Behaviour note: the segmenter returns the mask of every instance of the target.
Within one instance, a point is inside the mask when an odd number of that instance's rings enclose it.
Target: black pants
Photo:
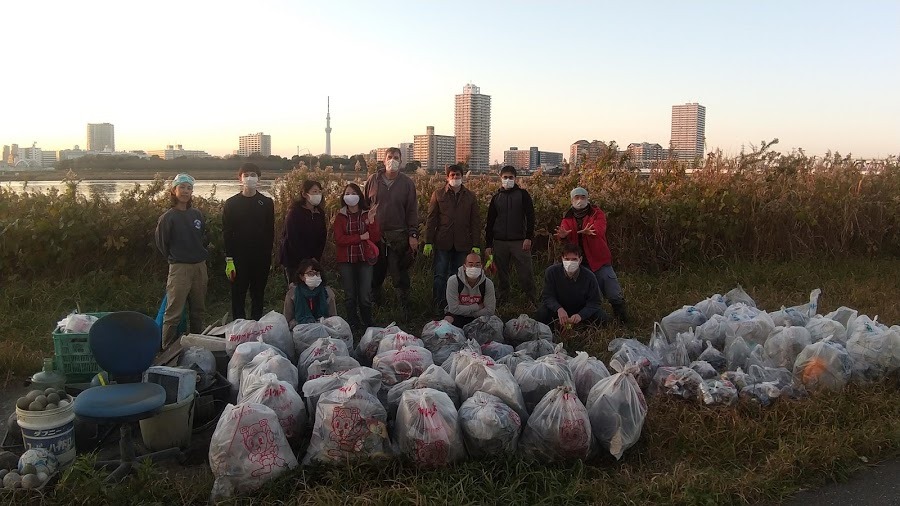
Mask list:
[[[448,313],[444,316],[451,316],[453,319],[452,325],[456,327],[461,328],[470,323],[474,321],[477,318],[468,316],[458,315]]]
[[[383,232],[380,255],[378,260],[373,269],[372,287],[376,292],[380,290],[388,274],[392,277],[393,283],[400,299],[400,304],[404,306],[407,302],[405,299],[410,289],[409,265],[404,265],[408,260],[409,250],[408,235],[406,231]]]
[[[271,258],[244,258],[234,257],[236,276],[231,288],[232,304],[232,318],[237,319],[246,319],[245,302],[247,293],[249,290],[251,302],[250,319],[259,320],[263,315],[264,296],[271,265]]]

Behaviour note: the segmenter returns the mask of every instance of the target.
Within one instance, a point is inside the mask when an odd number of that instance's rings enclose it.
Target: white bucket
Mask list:
[[[150,451],[159,451],[175,447],[182,448],[187,448],[190,444],[193,425],[195,392],[180,402],[163,406],[162,411],[153,417],[139,421],[143,443]]]
[[[76,452],[74,432],[74,425],[75,415],[73,409],[74,403],[70,396],[68,405],[45,411],[32,411],[16,408],[17,422],[22,431],[22,435],[25,449],[38,448],[45,448],[56,456],[61,467],[66,467],[74,460]]]

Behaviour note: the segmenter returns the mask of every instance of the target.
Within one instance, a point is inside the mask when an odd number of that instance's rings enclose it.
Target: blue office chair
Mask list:
[[[129,474],[135,463],[174,457],[183,462],[184,456],[177,447],[136,457],[132,433],[132,424],[159,413],[165,404],[166,392],[161,385],[141,382],[143,373],[151,366],[161,343],[161,331],[152,318],[140,313],[127,311],[110,313],[96,321],[90,329],[88,342],[96,362],[116,384],[89,388],[75,397],[74,410],[77,417],[86,421],[99,424],[116,424],[120,426],[120,460],[96,462],[98,468],[118,467],[108,476],[107,481],[119,481]]]

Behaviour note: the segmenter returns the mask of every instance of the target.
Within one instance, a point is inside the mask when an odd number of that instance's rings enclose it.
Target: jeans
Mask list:
[[[436,308],[443,310],[447,305],[446,297],[447,283],[449,277],[456,274],[459,267],[463,265],[468,252],[459,252],[453,249],[447,250],[441,250],[435,249],[434,254],[433,269],[434,273],[433,288],[433,301]]]
[[[594,271],[602,296],[609,301],[612,305],[623,304],[624,302],[623,292],[618,280],[617,276],[611,265],[607,264]]]
[[[358,326],[360,322],[366,327],[373,326],[372,311],[372,288],[373,266],[365,262],[357,262],[355,263],[342,263],[338,264],[342,284],[345,294],[345,303],[347,315],[347,321],[353,326]]]
[[[245,304],[246,296],[249,290],[251,302],[250,319],[258,321],[262,316],[266,286],[272,261],[267,258],[258,259],[234,257],[236,279],[231,283],[232,313],[233,319],[246,319]]]

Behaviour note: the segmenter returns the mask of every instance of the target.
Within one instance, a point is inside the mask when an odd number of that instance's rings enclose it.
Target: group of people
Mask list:
[[[498,302],[510,296],[511,270],[516,269],[520,287],[529,301],[537,298],[531,255],[535,229],[534,204],[529,192],[517,184],[517,171],[512,165],[501,168],[499,189],[492,195],[483,229],[477,196],[465,186],[460,165],[446,167],[446,184],[430,196],[421,253],[433,259],[433,306],[436,313],[459,328],[479,317],[496,314]],[[408,318],[410,295],[410,270],[420,249],[419,218],[415,183],[401,171],[401,150],[389,147],[382,167],[368,178],[363,188],[353,182],[343,186],[341,205],[331,224],[335,249],[334,256],[343,289],[347,323],[356,328],[373,326],[373,306],[384,301],[383,285],[387,275],[391,277],[403,318]],[[591,201],[585,188],[575,188],[570,192],[571,205],[553,236],[563,244],[561,262],[546,269],[536,320],[565,327],[585,322],[604,324],[611,319],[601,306],[604,298],[610,302],[615,317],[625,324],[627,313],[622,290],[611,264],[611,254],[606,239],[606,215]],[[231,281],[232,318],[246,318],[245,303],[250,292],[250,320],[262,318],[265,290],[271,268],[275,234],[274,201],[257,190],[262,171],[253,163],[244,163],[237,172],[242,191],[226,200],[222,218],[227,278]],[[172,180],[171,207],[158,220],[155,243],[168,260],[167,300],[162,332],[164,346],[174,341],[185,304],[189,306],[190,332],[200,333],[208,279],[206,265],[208,254],[205,216],[191,205],[194,178],[181,173]],[[288,285],[283,312],[291,327],[336,314],[335,292],[326,283],[321,263],[329,233],[321,183],[308,179],[285,217],[278,260]],[[487,276],[486,272],[496,272],[497,285]]]

